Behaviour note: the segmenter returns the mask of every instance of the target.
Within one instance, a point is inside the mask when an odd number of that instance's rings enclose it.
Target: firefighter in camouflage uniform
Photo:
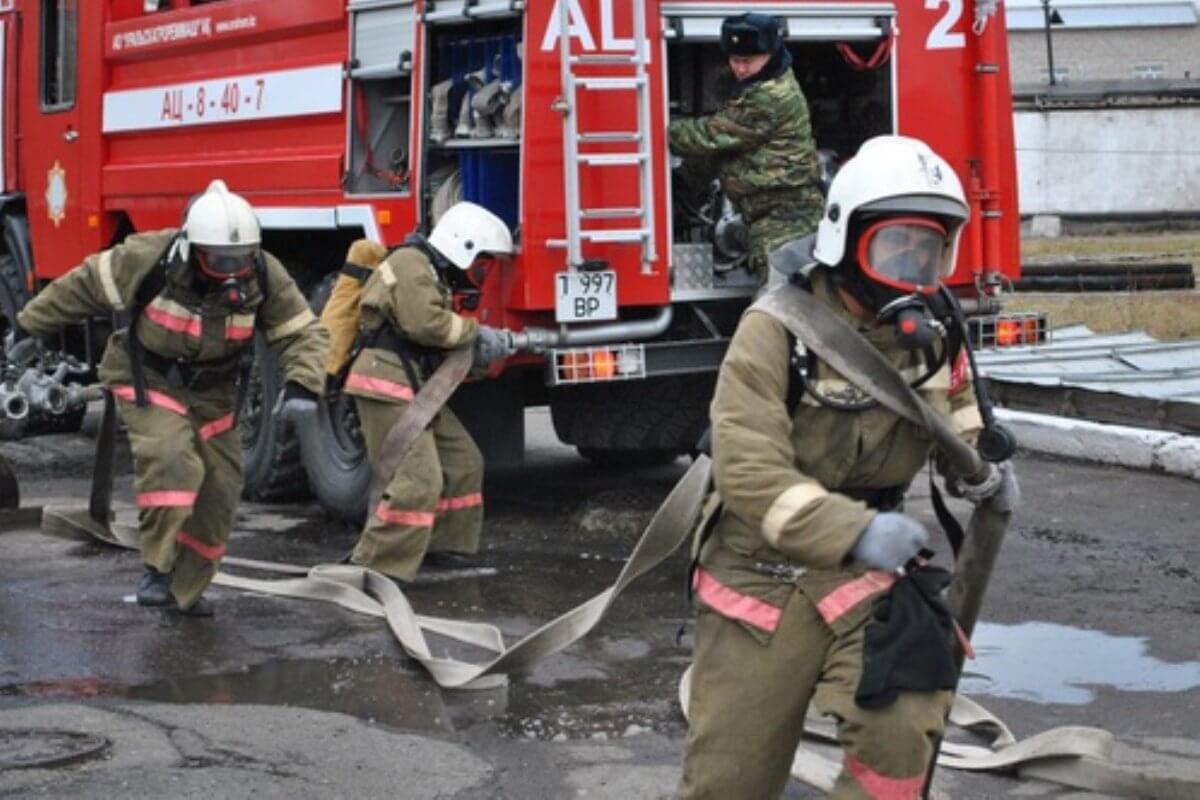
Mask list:
[[[864,673],[864,633],[875,609],[927,541],[924,525],[902,512],[903,493],[930,456],[931,440],[924,430],[869,399],[823,362],[807,357],[779,320],[753,309],[742,318],[721,367],[712,408],[714,479],[723,507],[715,529],[702,546],[693,585],[700,606],[690,699],[690,722],[680,796],[687,798],[778,797],[784,789],[810,701],[819,713],[834,717],[845,756],[833,795],[844,798],[916,798],[952,699],[952,689],[899,690],[890,704],[864,708],[855,697]],[[866,143],[835,177],[802,285],[839,315],[855,324],[965,440],[972,441],[983,425],[962,353],[931,363],[921,350],[903,348],[899,325],[876,315],[889,301],[932,291],[953,268],[960,232],[969,214],[960,183],[949,165],[918,140],[880,136]],[[994,468],[987,489],[970,494],[971,500],[1012,508],[1018,492],[1010,464]],[[950,659],[950,636],[941,637],[937,653],[904,653],[904,657]],[[799,379],[793,353],[807,368]]]
[[[514,249],[508,226],[485,208],[463,201],[444,212],[427,239],[417,235],[375,268],[362,288],[360,334],[364,347],[352,363],[344,391],[354,396],[370,463],[378,465],[385,438],[448,350],[473,345],[476,369],[510,354],[510,334],[483,325],[454,311],[448,271],[469,269],[479,257],[509,254]],[[379,476],[387,485],[377,506],[368,510],[368,518],[350,561],[383,572],[401,584],[412,581],[423,562],[430,566],[463,563],[462,556],[477,553],[483,520],[483,458],[469,434],[450,408],[442,408],[390,476]]]
[[[121,244],[90,257],[31,300],[17,318],[24,334],[45,338],[65,326],[108,314],[132,315],[131,325],[112,334],[98,370],[101,380],[120,403],[132,451],[145,573],[137,591],[138,604],[176,608],[190,615],[209,616],[213,608],[201,595],[215,575],[229,538],[242,485],[242,454],[236,419],[239,378],[245,375],[257,330],[279,357],[286,382],[275,408],[282,418],[296,418],[315,411],[317,394],[323,390],[328,336],[280,261],[260,249],[260,227],[250,205],[218,180],[190,203],[181,228],[130,236]]]
[[[768,279],[767,254],[782,245],[814,231],[820,218],[823,202],[820,190],[820,169],[807,103],[792,70],[792,58],[781,37],[777,21],[772,16],[750,13],[724,19],[721,31],[721,46],[737,81],[735,96],[713,115],[673,121],[668,130],[671,153],[684,158],[679,174],[688,193],[698,195],[715,176],[749,226],[749,267],[762,285]]]

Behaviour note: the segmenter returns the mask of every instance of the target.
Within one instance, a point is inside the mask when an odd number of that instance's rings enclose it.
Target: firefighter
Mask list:
[[[768,277],[767,256],[775,248],[814,231],[821,216],[820,168],[806,100],[792,71],[792,58],[784,43],[776,19],[766,14],[749,13],[727,18],[722,23],[720,44],[736,80],[735,95],[713,115],[672,121],[668,132],[671,152],[684,160],[678,175],[690,194],[696,194],[715,177],[749,226],[749,267],[761,285]]]
[[[473,203],[459,202],[442,214],[428,238],[415,235],[374,270],[362,289],[360,334],[365,345],[353,362],[344,389],[354,396],[370,463],[378,464],[385,437],[448,350],[473,345],[476,369],[510,354],[510,334],[478,323],[452,310],[451,273],[468,269],[481,257],[510,254],[514,247],[508,226],[492,213]],[[460,564],[478,549],[483,517],[483,458],[467,431],[450,408],[442,408],[390,476],[376,476],[387,485],[377,506],[368,510],[368,518],[349,561],[382,572],[403,585],[412,580],[423,562],[428,566]]]
[[[22,330],[43,338],[67,325],[108,314],[129,315],[130,324],[112,334],[99,367],[99,377],[118,401],[127,427],[135,468],[135,487],[145,571],[135,595],[139,605],[172,608],[194,616],[211,616],[213,606],[201,595],[215,575],[226,548],[242,485],[241,445],[236,423],[239,388],[247,380],[256,330],[279,357],[286,382],[274,408],[281,418],[296,418],[315,411],[317,394],[323,390],[328,337],[281,262],[261,249],[260,226],[249,203],[217,179],[189,203],[181,228],[129,236],[123,243],[92,256],[40,292],[17,317]]]
[[[836,720],[845,756],[834,797],[916,798],[952,699],[952,689],[898,690],[892,703],[867,709],[856,702],[856,689],[864,673],[864,632],[879,602],[890,595],[898,574],[927,543],[925,526],[902,510],[905,490],[928,458],[931,445],[926,432],[861,394],[825,364],[807,356],[778,320],[753,309],[742,318],[722,364],[712,407],[714,478],[724,508],[701,550],[693,584],[699,606],[682,798],[778,797],[784,789],[809,705]],[[948,164],[918,140],[891,136],[869,140],[835,177],[811,253],[816,262],[797,281],[837,314],[854,323],[964,439],[971,442],[983,425],[974,392],[957,358],[926,363],[927,354],[901,346],[900,326],[879,311],[910,296],[929,293],[951,272],[968,209],[959,180]],[[1019,496],[1011,466],[1003,464],[971,499],[1009,510]],[[939,652],[904,653],[914,658],[951,659],[948,636]]]

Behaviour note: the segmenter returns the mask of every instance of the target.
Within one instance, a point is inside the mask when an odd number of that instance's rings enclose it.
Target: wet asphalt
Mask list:
[[[677,644],[676,635],[689,616],[683,589],[688,558],[682,552],[629,588],[596,632],[497,690],[443,691],[399,648],[382,622],[322,603],[275,598],[213,587],[217,616],[206,621],[139,607],[128,601],[142,569],[137,554],[24,529],[0,533],[0,797],[255,797],[656,798],[673,794],[687,727],[677,703],[677,683],[690,658],[690,629]],[[1020,738],[1059,725],[1097,725],[1117,735],[1117,759],[1174,779],[1200,781],[1200,488],[1184,479],[1022,455],[1018,461],[1026,502],[1003,549],[976,639],[980,657],[968,666],[965,689],[1003,718]],[[633,470],[598,470],[555,441],[544,412],[532,411],[526,465],[489,473],[484,547],[476,571],[419,581],[408,594],[418,613],[491,622],[511,641],[608,586],[655,508],[688,464]],[[305,565],[333,561],[351,549],[358,531],[326,519],[314,504],[243,505],[229,554]],[[27,504],[81,505],[87,496],[92,442],[84,436],[57,436],[0,445],[18,470]],[[102,751],[50,769],[11,769],[21,733],[53,731],[102,736]],[[935,787],[955,797],[1082,796],[1048,784],[941,770]],[[917,480],[909,509],[934,526],[927,482]],[[484,656],[435,639],[434,646],[463,659]],[[118,479],[118,497],[128,505],[132,495],[127,472]],[[797,783],[788,797],[820,796]]]

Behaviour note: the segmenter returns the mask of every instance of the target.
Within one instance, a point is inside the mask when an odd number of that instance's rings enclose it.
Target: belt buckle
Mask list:
[[[806,568],[787,562],[760,562],[755,563],[756,571],[785,583],[796,583],[801,576],[807,572]]]

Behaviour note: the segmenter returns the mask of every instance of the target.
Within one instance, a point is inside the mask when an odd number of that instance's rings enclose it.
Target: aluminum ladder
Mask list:
[[[652,274],[657,261],[650,128],[650,89],[647,52],[645,0],[632,0],[634,52],[598,52],[580,55],[571,55],[570,10],[574,3],[562,0],[558,3],[562,96],[556,107],[564,117],[563,141],[566,239],[551,243],[566,247],[568,268],[577,270],[584,262],[582,251],[585,243],[641,244],[642,274]],[[580,167],[600,168],[637,166],[638,172],[638,205],[631,207],[582,208],[580,204]],[[625,132],[588,132],[579,130],[578,100],[581,92],[636,92],[636,130]],[[607,66],[620,70],[626,74],[597,76],[577,74],[577,67]],[[584,152],[585,146],[595,144],[619,144],[629,144],[634,148],[624,152]],[[632,223],[631,227],[587,229],[584,224],[593,220],[626,220]]]

